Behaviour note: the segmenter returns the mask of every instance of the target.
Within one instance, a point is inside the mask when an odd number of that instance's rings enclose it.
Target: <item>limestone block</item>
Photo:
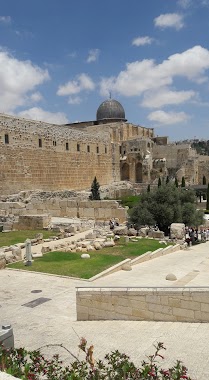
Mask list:
[[[131,271],[132,269],[132,268],[131,264],[127,263],[121,266],[123,267],[121,269],[125,271]]]
[[[2,252],[0,252],[0,269],[4,269],[6,266],[6,261],[5,254]]]
[[[164,232],[162,231],[158,231],[150,230],[148,233],[148,237],[153,237],[155,239],[164,239],[165,235],[164,237]]]
[[[12,251],[12,253],[13,255],[16,260],[21,260],[22,258],[22,251],[20,247],[21,246],[12,246],[10,247]]]
[[[13,263],[15,261],[14,258],[12,251],[8,251],[10,252],[6,252],[5,255],[6,263],[8,264],[9,263]]]
[[[41,251],[42,254],[44,254],[51,251],[51,248],[48,246],[42,246]]]
[[[100,243],[96,241],[93,243],[93,247],[97,250],[100,250],[102,248]]]
[[[137,231],[133,228],[129,228],[128,231],[128,236],[136,236],[137,235]]]
[[[187,319],[185,320],[189,320],[194,319],[194,311],[192,310],[177,308],[174,307],[173,310],[173,315],[177,317],[183,317]]]
[[[108,239],[105,243],[104,241],[104,247],[111,247],[115,246],[115,242],[111,239],[109,241]]]
[[[20,215],[18,225],[19,229],[42,229],[48,227],[51,221],[51,216],[48,214],[44,214],[42,215]]]
[[[143,237],[146,237],[148,235],[149,229],[148,227],[144,227],[139,230],[139,235]]]
[[[174,274],[170,273],[166,275],[166,280],[171,281],[176,281],[177,279],[177,278]]]
[[[89,251],[93,251],[94,249],[95,248],[91,245],[87,245],[86,250]]]
[[[179,240],[183,240],[185,237],[185,224],[181,223],[172,223],[170,227],[170,235],[171,239],[175,239],[175,238]]]
[[[128,230],[127,226],[118,226],[114,228],[114,231],[115,235],[127,235],[128,231]]]
[[[90,257],[90,255],[86,253],[83,253],[81,256],[82,259],[89,259]]]

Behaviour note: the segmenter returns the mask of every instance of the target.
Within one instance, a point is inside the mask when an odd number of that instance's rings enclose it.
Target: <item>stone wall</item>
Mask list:
[[[76,294],[77,316],[77,320],[135,320],[185,322],[209,322],[209,292],[207,288],[122,288],[118,289],[110,288],[77,288]]]
[[[97,221],[101,220],[102,221],[109,220],[116,217],[119,221],[121,223],[125,222],[127,217],[126,209],[120,206],[117,201],[110,200],[92,201],[88,200],[84,201],[73,198],[74,199],[58,199],[60,198],[44,199],[44,200],[33,198],[30,203],[16,202],[0,202],[0,215],[5,216],[14,215],[15,217],[27,215],[42,215],[42,220],[44,214],[49,214],[53,217],[65,217],[87,219],[92,219]],[[13,228],[19,228],[19,222]],[[21,219],[20,221],[22,226]]]

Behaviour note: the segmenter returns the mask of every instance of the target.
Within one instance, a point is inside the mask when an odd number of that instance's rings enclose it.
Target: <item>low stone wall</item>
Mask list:
[[[77,320],[136,320],[157,321],[190,322],[209,322],[209,288],[77,288],[76,294]]]
[[[44,215],[21,215],[20,214],[18,223],[15,226],[15,228],[19,230],[32,230],[41,229],[41,230],[48,227],[50,225],[51,221],[51,216],[46,214]]]
[[[31,203],[15,202],[0,202],[0,215],[5,217],[9,215],[19,216],[22,215],[34,215],[49,214],[53,217],[67,217],[74,218],[74,217],[86,219],[93,219],[97,221],[109,220],[113,218],[118,219],[120,223],[126,222],[127,217],[127,213],[125,208],[121,207],[117,201],[111,200],[92,201],[86,200],[86,201],[74,199],[58,199],[50,199],[42,200],[32,199]]]

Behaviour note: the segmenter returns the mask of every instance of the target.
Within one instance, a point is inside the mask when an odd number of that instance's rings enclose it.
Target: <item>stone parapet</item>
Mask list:
[[[182,322],[209,322],[209,288],[124,288],[77,288],[76,293],[77,320],[136,320]]]

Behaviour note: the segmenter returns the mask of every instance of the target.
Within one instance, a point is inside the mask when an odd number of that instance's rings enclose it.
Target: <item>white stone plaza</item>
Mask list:
[[[129,355],[134,362],[139,365],[141,361],[154,352],[153,345],[159,342],[163,342],[167,349],[164,354],[165,358],[162,363],[163,368],[172,366],[175,360],[181,359],[188,368],[190,376],[196,380],[209,379],[209,328],[207,323],[166,322],[140,321],[76,321],[76,287],[103,287],[107,286],[114,287],[178,287],[209,287],[209,242],[191,247],[187,250],[181,250],[134,266],[132,271],[119,271],[92,282],[88,281],[30,272],[5,269],[0,271],[0,321],[10,323],[13,327],[16,347],[24,346],[28,349],[33,350],[48,344],[62,344],[77,356],[79,337],[85,337],[89,343],[94,345],[94,358],[103,358],[106,353],[116,349]],[[67,362],[73,360],[65,351],[59,348],[53,347],[42,349],[46,353],[59,352]],[[167,281],[165,278],[168,273],[174,273],[178,281]],[[36,303],[37,298],[44,298],[46,302]],[[34,301],[33,307],[27,307],[27,303]]]

